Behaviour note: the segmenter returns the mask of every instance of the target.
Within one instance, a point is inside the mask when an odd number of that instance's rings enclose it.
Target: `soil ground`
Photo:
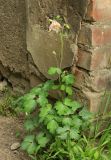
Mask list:
[[[0,116],[0,160],[29,160],[29,158],[25,155],[26,154],[19,149],[14,151],[11,151],[11,146],[12,144],[17,142],[21,142],[22,136],[23,138],[22,125],[22,120],[18,120],[17,118],[13,118],[5,117]],[[22,133],[19,137],[19,138],[16,136],[17,132],[21,132]]]

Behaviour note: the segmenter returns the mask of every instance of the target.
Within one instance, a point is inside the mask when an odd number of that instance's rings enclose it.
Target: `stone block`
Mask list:
[[[59,66],[61,59],[60,61],[61,53],[61,46],[60,35],[52,32],[49,32],[48,29],[47,21],[46,15],[50,15],[52,10],[55,14],[56,13],[60,11],[57,11],[57,5],[60,9],[60,3],[56,3],[59,1],[55,1],[57,2],[51,0],[49,1],[42,1],[35,0],[31,1],[27,0],[26,2],[27,10],[27,21],[28,19],[27,26],[27,48],[30,53],[31,54],[35,64],[39,70],[45,77],[50,78],[50,77],[47,73],[48,69],[52,66]],[[62,59],[62,68],[66,68],[72,66],[72,65],[74,58],[74,54],[73,52],[75,45],[73,47],[73,41],[67,37],[62,41],[64,41],[64,45]],[[41,6],[38,5],[40,4],[44,5],[44,13],[40,10],[42,9]],[[64,3],[66,2],[63,2],[64,6],[65,4]],[[41,19],[41,24],[40,21],[40,17]],[[61,10],[63,10],[62,7]],[[54,8],[51,7],[53,7],[54,5]]]

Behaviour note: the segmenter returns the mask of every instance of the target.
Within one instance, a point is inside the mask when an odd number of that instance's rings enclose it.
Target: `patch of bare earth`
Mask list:
[[[19,138],[16,137],[16,133],[19,131],[23,133],[22,130],[22,121],[15,118],[9,118],[0,116],[0,160],[29,160],[29,159],[25,154],[24,152],[20,150],[20,148],[16,150],[12,151],[11,149],[11,145],[14,143],[18,142],[22,142],[21,141],[23,134],[21,134]]]

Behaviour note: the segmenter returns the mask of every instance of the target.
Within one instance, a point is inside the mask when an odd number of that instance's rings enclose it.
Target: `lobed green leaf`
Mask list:
[[[59,76],[62,72],[60,68],[54,67],[50,67],[48,71],[48,74],[51,75],[59,74]]]
[[[47,129],[48,129],[50,133],[54,134],[56,131],[58,127],[58,123],[54,120],[50,121],[49,121],[47,125]]]

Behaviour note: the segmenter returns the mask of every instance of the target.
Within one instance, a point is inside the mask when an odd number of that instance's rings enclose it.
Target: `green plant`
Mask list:
[[[104,94],[100,104],[98,113],[96,114],[94,119],[93,120],[91,124],[91,128],[93,128],[93,137],[89,137],[89,142],[90,140],[93,144],[96,143],[96,147],[97,149],[101,154],[101,159],[104,160],[111,159],[110,156],[111,158],[111,112],[108,112],[109,107],[110,109],[111,96],[111,92],[109,92],[105,91],[105,94]],[[101,110],[102,107],[102,112]]]
[[[74,76],[66,71],[61,72],[63,71],[61,69],[53,67],[51,67],[48,72],[49,74],[53,76],[53,75],[58,74],[60,78],[59,77],[59,81],[55,80],[49,80],[42,84],[37,87],[33,88],[29,93],[18,99],[16,103],[19,107],[21,106],[20,110],[26,113],[26,120],[24,126],[28,134],[25,138],[22,144],[22,149],[26,150],[31,157],[36,157],[38,156],[43,156],[41,157],[46,156],[45,159],[58,159],[56,158],[64,159],[68,159],[72,160],[74,159],[74,155],[72,149],[72,145],[82,137],[82,131],[86,130],[89,124],[92,113],[88,112],[86,108],[82,106],[76,101],[72,99],[73,90]],[[52,90],[58,90],[60,98],[53,102],[49,100],[49,91],[51,91]]]
[[[14,103],[15,98],[12,94],[10,90],[8,88],[2,93],[2,97],[0,99],[0,115],[7,116],[11,115],[15,115],[16,113],[14,109],[12,107],[13,101]]]
[[[98,114],[95,116],[91,113],[83,106],[75,100],[73,100],[73,85],[75,80],[74,76],[66,71],[62,71],[62,66],[64,47],[64,39],[67,34],[67,30],[69,31],[70,28],[69,25],[65,24],[63,20],[60,16],[56,16],[54,20],[50,20],[51,24],[49,30],[54,31],[59,34],[61,46],[60,51],[60,64],[56,56],[56,52],[53,53],[55,56],[57,63],[57,67],[51,67],[48,72],[48,74],[55,77],[59,80],[49,80],[42,84],[37,87],[33,88],[30,92],[23,96],[19,98],[16,102],[17,108],[21,111],[25,113],[26,117],[24,126],[26,131],[27,131],[27,135],[24,139],[21,146],[22,149],[27,151],[30,156],[33,160],[78,160],[110,160],[111,154],[111,125],[109,124],[104,130],[100,131],[102,123],[101,119],[106,121],[106,118],[111,118],[111,114],[105,114],[109,104],[110,97],[108,97],[103,114],[104,115]],[[59,95],[59,99],[50,99],[51,91],[55,91]]]

